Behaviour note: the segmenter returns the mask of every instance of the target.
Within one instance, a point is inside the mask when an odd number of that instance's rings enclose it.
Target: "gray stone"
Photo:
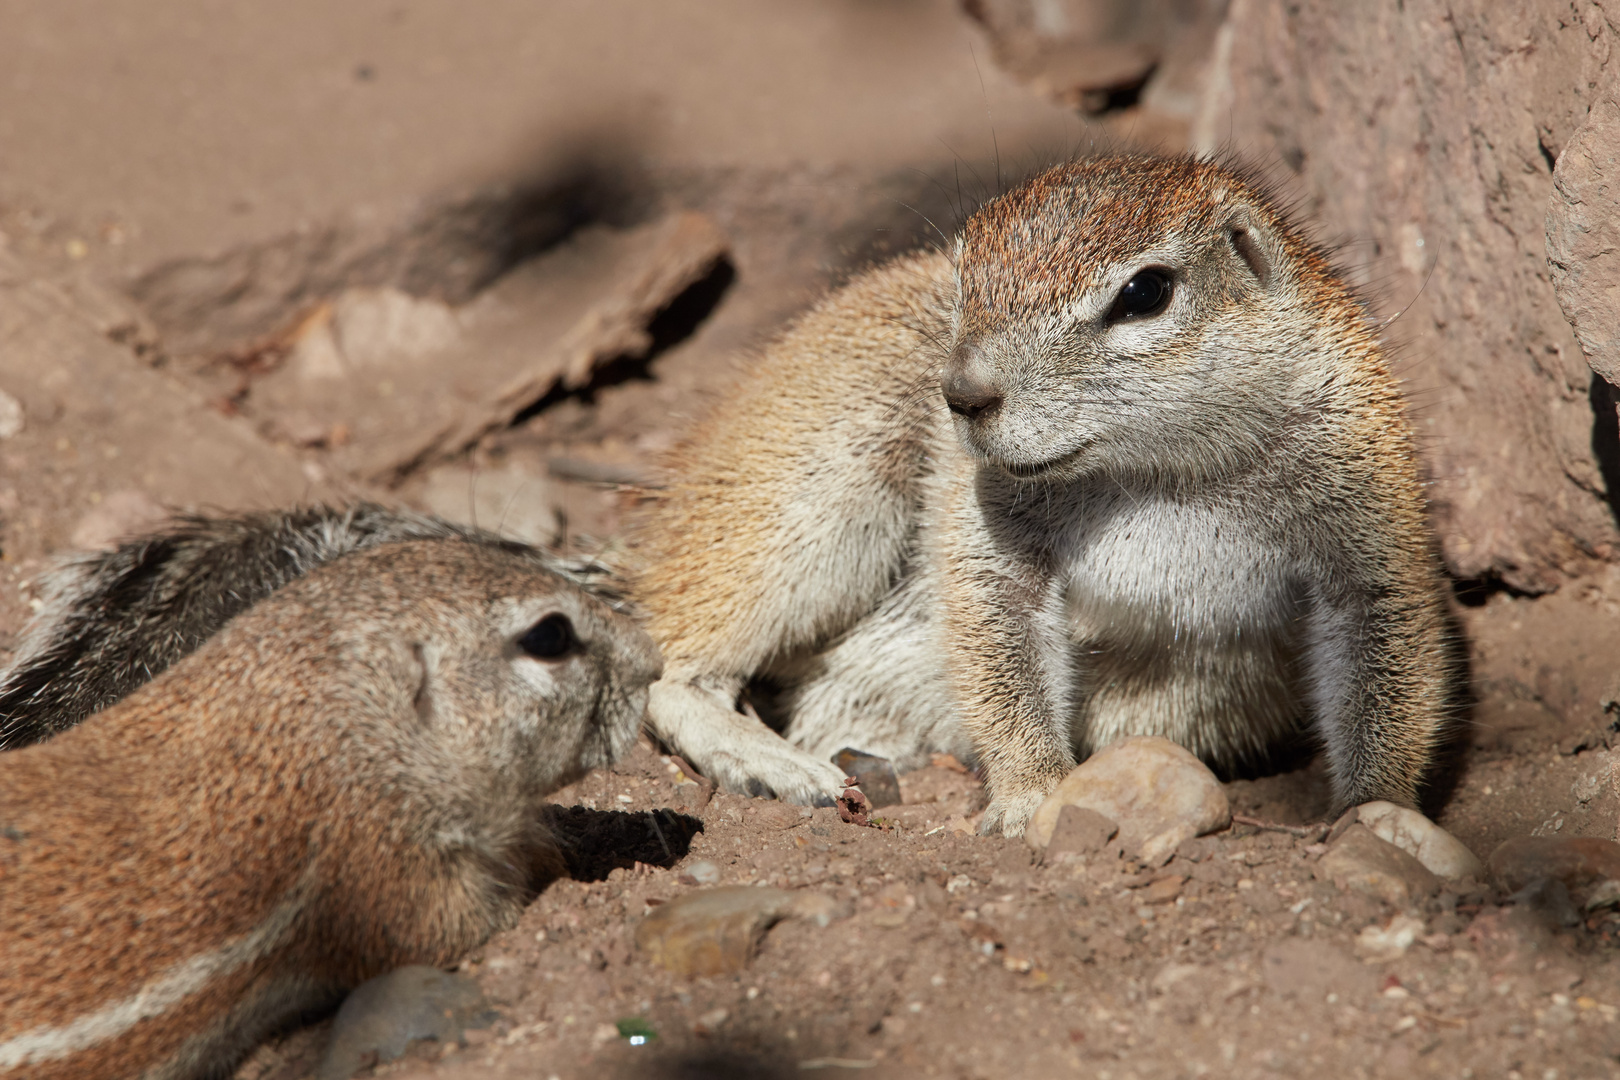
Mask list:
[[[432,1039],[441,1043],[460,1042],[465,1028],[487,1027],[495,1018],[474,978],[420,965],[410,965],[370,980],[350,993],[337,1013],[327,1051],[315,1075],[317,1080],[348,1080],[360,1069],[404,1056],[413,1041]]]
[[[1072,771],[1036,810],[1025,832],[1026,841],[1038,851],[1047,848],[1063,808],[1070,805],[1090,809],[1118,823],[1119,837],[1126,853],[1151,864],[1162,863],[1184,840],[1226,827],[1232,818],[1226,794],[1210,770],[1187,750],[1172,741],[1156,736],[1134,736],[1104,747]]]

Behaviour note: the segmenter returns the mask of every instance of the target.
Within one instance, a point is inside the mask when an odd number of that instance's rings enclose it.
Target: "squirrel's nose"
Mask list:
[[[971,371],[967,356],[954,356],[941,380],[941,389],[951,412],[970,420],[975,420],[994,412],[1003,403],[1003,395],[993,383]]]

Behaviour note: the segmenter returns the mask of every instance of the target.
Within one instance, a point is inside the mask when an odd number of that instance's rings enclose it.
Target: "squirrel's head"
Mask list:
[[[322,566],[239,619],[232,632],[252,631],[254,622],[285,623],[294,617],[305,625],[299,644],[322,654],[310,660],[324,669],[322,681],[335,690],[331,719],[337,724],[370,726],[373,737],[347,740],[368,747],[382,773],[400,772],[451,783],[453,771],[470,783],[491,783],[526,798],[537,797],[621,756],[634,741],[644,717],[648,687],[662,671],[657,647],[633,621],[543,566],[532,552],[453,540],[426,540],[378,546]],[[292,656],[288,672],[303,670]]]
[[[1017,478],[1063,480],[1099,471],[1164,477],[1227,468],[1256,451],[1287,415],[1299,410],[1322,346],[1345,351],[1346,330],[1360,347],[1374,348],[1359,306],[1255,186],[1225,167],[1197,160],[1120,157],[1073,163],[1050,170],[982,206],[965,224],[956,248],[956,294],[940,384],[964,446],[980,460]]]

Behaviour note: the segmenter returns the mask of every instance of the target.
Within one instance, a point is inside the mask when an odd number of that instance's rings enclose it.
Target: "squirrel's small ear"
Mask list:
[[[418,642],[411,645],[413,680],[416,685],[413,703],[416,714],[424,726],[431,726],[434,718],[434,672],[436,665],[436,658],[424,644]]]
[[[1251,271],[1260,285],[1270,287],[1272,274],[1272,262],[1266,251],[1266,246],[1262,238],[1252,226],[1245,222],[1238,222],[1229,227],[1228,238],[1235,252]]]

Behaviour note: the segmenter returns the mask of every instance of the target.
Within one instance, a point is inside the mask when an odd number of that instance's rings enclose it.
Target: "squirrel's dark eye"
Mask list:
[[[577,642],[571,623],[565,615],[553,614],[541,619],[518,639],[517,644],[526,655],[541,659],[555,659],[563,656],[573,649]]]
[[[1159,313],[1168,305],[1173,289],[1173,284],[1169,272],[1161,268],[1148,268],[1138,272],[1123,286],[1109,315],[1110,321],[1151,316]]]

